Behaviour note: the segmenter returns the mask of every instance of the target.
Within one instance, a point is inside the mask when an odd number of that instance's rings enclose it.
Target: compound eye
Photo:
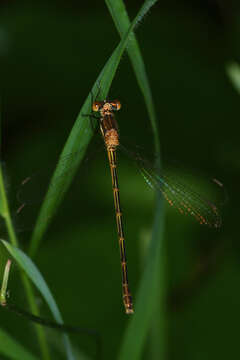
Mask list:
[[[92,110],[96,112],[99,111],[100,107],[102,106],[101,102],[96,101],[96,103],[95,101],[92,105]]]
[[[121,106],[121,104],[119,100],[114,100],[116,101],[112,102],[112,105],[113,109],[117,111],[120,110]]]

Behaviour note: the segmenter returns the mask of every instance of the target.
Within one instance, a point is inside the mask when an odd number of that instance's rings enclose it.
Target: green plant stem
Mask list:
[[[149,337],[149,352],[148,354],[149,358],[153,360],[166,359],[167,335],[166,336],[167,324],[166,318],[167,308],[167,294],[166,287],[167,289],[166,278],[167,274],[166,273],[166,247],[164,242],[161,250],[160,271],[160,285],[157,292],[156,301],[159,310],[154,316],[151,323],[151,327]]]
[[[0,292],[0,304],[3,306],[7,305],[6,304],[6,300],[7,294],[6,296],[7,291],[9,275],[11,266],[11,261],[12,260],[8,259],[6,264],[5,266],[3,278],[2,285]]]
[[[14,246],[18,247],[18,241],[15,233],[14,230],[10,215],[7,199],[5,191],[4,183],[3,178],[2,169],[0,165],[0,192],[1,210],[0,215],[4,218],[9,236],[10,241]]]
[[[7,198],[5,190],[2,169],[0,164],[0,200],[1,204],[0,207],[0,215],[4,218],[8,233],[10,242],[13,246],[18,247],[18,242],[13,226],[10,214]],[[39,316],[39,311],[35,301],[35,299],[32,286],[31,286],[30,282],[22,270],[20,273],[21,278],[25,291],[28,302],[30,308],[33,313]],[[42,358],[46,360],[50,360],[50,355],[46,339],[45,334],[43,330],[39,325],[35,324],[35,327],[38,339],[40,349],[42,354]]]
[[[144,271],[136,297],[135,315],[129,319],[128,325],[124,334],[123,340],[118,359],[121,360],[141,359],[141,357],[145,342],[149,331],[153,325],[152,322],[153,318],[159,314],[159,296],[161,289],[161,270],[162,252],[163,240],[164,218],[163,200],[161,199],[160,194],[157,194],[155,217],[153,228],[152,238],[149,247]]]
[[[33,288],[29,280],[23,271],[21,271],[21,277],[24,287],[29,306],[30,309],[33,314],[40,317],[40,313],[37,305],[35,299]],[[45,333],[41,325],[34,324],[35,329],[36,331],[40,349],[42,354],[42,358],[46,360],[50,360],[50,354],[47,342]]]
[[[156,302],[158,305],[159,310],[153,317],[151,321],[151,326],[148,338],[147,354],[149,359],[154,360],[165,359],[166,355],[166,322],[165,320],[166,308],[166,256],[164,242],[161,252],[160,271],[160,285],[156,293]],[[146,255],[149,249],[151,237],[151,233],[146,231],[141,235],[140,248],[140,254],[141,270],[143,271],[145,267],[146,259]]]

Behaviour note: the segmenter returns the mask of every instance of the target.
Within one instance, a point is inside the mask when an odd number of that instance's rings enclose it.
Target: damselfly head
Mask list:
[[[96,112],[101,111],[116,111],[120,110],[121,106],[121,104],[119,100],[115,100],[111,102],[109,102],[106,100],[102,101],[95,101],[92,106],[92,110]]]

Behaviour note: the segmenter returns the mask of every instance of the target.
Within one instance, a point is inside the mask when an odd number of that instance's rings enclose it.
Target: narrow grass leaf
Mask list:
[[[145,271],[144,271],[136,297],[135,314],[129,321],[128,326],[125,332],[119,356],[119,360],[128,360],[133,359],[137,360],[142,358],[142,353],[147,335],[151,325],[154,316],[159,316],[159,298],[161,295],[161,286],[160,282],[161,278],[162,244],[162,235],[164,226],[163,207],[163,202],[159,199],[157,203],[153,233],[146,261]]]
[[[234,62],[227,65],[226,70],[229,77],[234,87],[240,95],[240,66],[236,63]]]
[[[1,241],[11,255],[39,290],[49,307],[57,323],[63,324],[63,320],[57,305],[49,288],[40,272],[30,258],[21,250],[13,246],[9,243],[3,240]],[[64,344],[68,358],[69,359],[74,359],[73,353],[71,347],[70,342],[67,335],[63,333],[63,338]]]
[[[77,155],[74,158],[64,162],[64,166],[57,166],[50,183],[49,188],[40,211],[34,231],[31,239],[30,254],[31,256],[35,255],[40,242],[51,220],[54,215],[71,183],[79,165],[84,156],[85,152],[93,134],[88,120],[85,115],[91,112],[92,95],[94,97],[98,94],[99,83],[101,87],[101,95],[104,99],[108,92],[122,55],[126,47],[131,34],[138,22],[146,13],[149,9],[156,1],[150,0],[146,0],[126,33],[103,68],[86,100],[83,105],[67,140],[59,159],[59,164],[61,164],[61,158],[66,158],[68,154],[73,153]],[[68,176],[62,176],[66,171],[71,168]]]
[[[145,65],[137,39],[135,34],[132,32],[131,39],[127,46],[127,52],[134,70],[135,75],[140,89],[143,95],[153,130],[155,147],[156,152],[159,156],[160,149],[158,129],[156,115],[150,86],[146,71]],[[122,39],[130,25],[130,21],[124,2],[121,0],[105,0],[116,27]]]
[[[3,126],[2,119],[3,118],[2,115],[2,97],[0,97],[0,155],[1,157],[2,142],[2,130]],[[1,162],[1,158],[0,156],[0,160]]]
[[[17,238],[14,230],[12,222],[8,204],[6,191],[4,181],[4,180],[1,163],[0,166],[0,214],[4,219],[10,240],[13,245],[17,246],[18,244]]]
[[[0,165],[0,215],[5,218],[6,214],[6,196],[4,182],[4,178],[3,176],[1,162]]]
[[[0,353],[5,356],[11,359],[16,360],[38,360],[36,359],[38,358],[33,355],[20,344],[12,337],[6,332],[0,328]]]

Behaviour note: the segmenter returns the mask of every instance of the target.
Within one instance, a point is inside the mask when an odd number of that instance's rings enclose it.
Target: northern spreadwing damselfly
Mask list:
[[[136,162],[139,169],[147,183],[151,187],[161,192],[163,196],[167,201],[169,205],[177,209],[181,214],[190,215],[194,218],[201,224],[216,228],[221,227],[221,217],[218,209],[214,202],[210,201],[204,196],[185,184],[166,170],[159,171],[140,155],[127,151],[131,158]],[[124,233],[118,181],[117,168],[117,161],[116,152],[118,148],[124,149],[120,143],[118,125],[113,112],[120,110],[121,104],[118,100],[112,101],[105,100],[103,101],[94,101],[92,105],[92,110],[99,115],[98,119],[108,158],[111,173],[114,202],[121,261],[122,275],[122,284],[123,300],[126,314],[134,313],[131,293],[129,289],[127,265],[125,245],[125,237]],[[19,209],[22,210],[26,204],[23,201]],[[213,181],[222,188],[222,184],[216,180]]]
[[[125,308],[127,314],[133,313],[133,308],[132,297],[129,289],[125,243],[125,238],[123,228],[122,213],[120,203],[119,187],[118,183],[116,151],[119,146],[119,136],[118,125],[114,116],[114,111],[118,111],[121,107],[120,101],[105,101],[95,101],[92,106],[93,111],[100,113],[100,128],[107,152],[111,172],[113,193],[115,209],[117,227],[119,242],[122,273],[122,281],[123,301]],[[156,188],[160,189],[163,195],[170,205],[176,207],[181,213],[190,214],[200,223],[218,228],[221,224],[221,219],[219,215],[217,207],[212,203],[204,199],[198,194],[191,191],[187,191],[184,185],[178,183],[177,185],[169,181],[167,175],[163,173],[159,176],[150,166],[147,166],[147,162],[139,157],[136,159],[143,175],[149,185]]]

